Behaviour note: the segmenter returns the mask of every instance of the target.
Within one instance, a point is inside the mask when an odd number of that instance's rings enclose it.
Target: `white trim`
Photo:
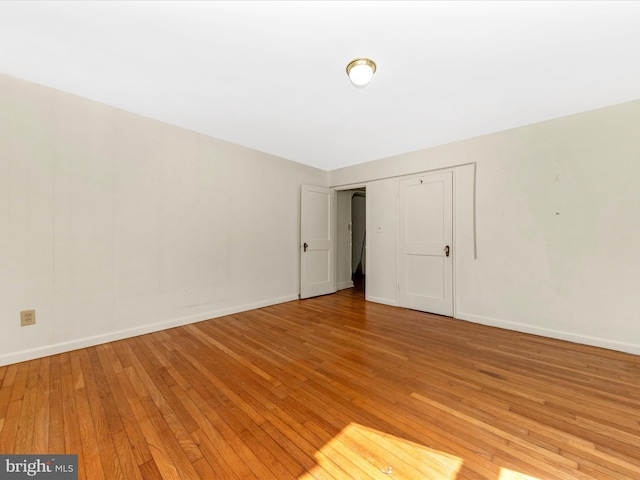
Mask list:
[[[340,290],[354,287],[354,285],[353,281],[349,281],[345,282],[340,282],[337,287],[338,290]]]
[[[457,296],[457,277],[458,279],[457,270],[458,262],[456,261],[458,248],[456,235],[457,231],[456,227],[457,223],[457,207],[458,207],[456,199],[457,193],[457,182],[458,177],[456,168],[451,168],[452,182],[452,220],[452,240],[451,248],[453,249],[452,260],[452,317],[456,318],[458,305]]]
[[[397,299],[391,299],[366,295],[365,299],[368,301],[387,305],[397,307],[399,306],[398,303]]]
[[[568,332],[538,327],[533,325],[501,320],[463,312],[459,312],[456,318],[462,320],[468,321],[479,324],[525,333],[551,338],[568,341],[574,343],[593,346],[632,354],[636,355],[640,355],[640,344],[622,342]]]
[[[345,185],[335,186],[329,187],[337,191],[344,191],[355,190],[363,188],[366,188],[367,184],[366,181],[365,183],[361,183],[348,185]]]
[[[265,300],[203,313],[150,324],[130,329],[121,330],[116,332],[79,339],[11,353],[0,356],[0,366],[12,364],[58,354],[111,342],[181,326],[264,307],[291,301],[298,300],[298,295],[290,295],[273,299]]]

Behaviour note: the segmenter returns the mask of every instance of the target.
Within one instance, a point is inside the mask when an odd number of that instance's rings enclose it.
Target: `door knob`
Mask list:
[[[302,251],[306,252],[309,245],[305,242],[303,245],[304,250]]]
[[[445,248],[445,253],[446,257],[449,257],[450,255],[450,246],[447,245]]]

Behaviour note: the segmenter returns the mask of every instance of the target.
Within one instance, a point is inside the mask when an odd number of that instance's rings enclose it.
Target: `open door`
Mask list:
[[[302,185],[301,194],[301,240],[300,251],[301,281],[300,298],[307,298],[336,292],[335,270],[334,237],[335,208],[334,192],[327,188],[306,185]]]

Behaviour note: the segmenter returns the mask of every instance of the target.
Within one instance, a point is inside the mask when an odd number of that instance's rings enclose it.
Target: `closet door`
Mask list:
[[[452,251],[453,229],[453,175],[451,171],[447,171],[399,180],[398,233],[398,282],[400,306],[432,313],[453,316],[453,258]]]

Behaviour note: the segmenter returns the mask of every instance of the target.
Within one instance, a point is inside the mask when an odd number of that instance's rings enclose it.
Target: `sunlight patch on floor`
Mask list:
[[[514,471],[505,468],[501,468],[500,475],[498,480],[541,480],[536,477],[531,476],[527,475]]]
[[[414,480],[418,478],[427,478],[433,480],[455,480],[462,465],[462,460],[455,456],[367,427],[352,422],[327,443],[315,455],[317,466],[298,478],[304,480],[324,477],[323,472],[337,478],[353,478],[364,477]],[[512,479],[506,476],[504,480]]]

